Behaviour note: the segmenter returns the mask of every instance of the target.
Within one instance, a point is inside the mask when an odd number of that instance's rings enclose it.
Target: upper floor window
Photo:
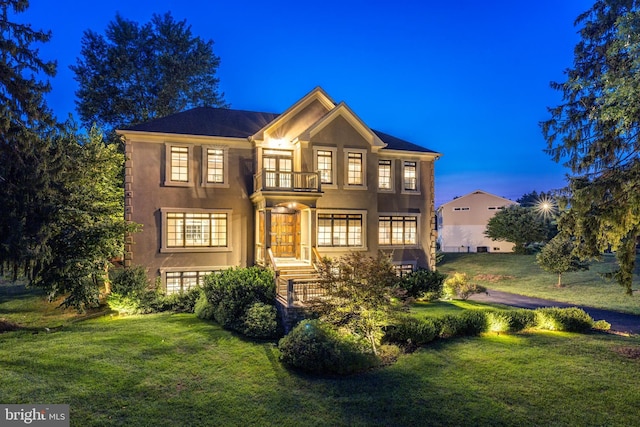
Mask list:
[[[418,191],[418,179],[417,162],[413,161],[404,161],[403,166],[403,190],[407,192],[414,192]]]
[[[392,164],[393,166],[392,160],[379,160],[378,165],[378,190],[388,191],[393,190],[393,183]]]
[[[453,211],[468,211],[471,209],[468,207],[455,207],[454,206]]]
[[[229,187],[228,174],[228,147],[220,146],[212,146],[204,145],[202,148],[202,185],[212,187]]]
[[[179,145],[167,144],[165,147],[166,156],[165,175],[165,185],[169,185],[186,186],[191,185],[190,162],[192,150],[192,146],[188,145]]]
[[[379,245],[417,245],[417,216],[381,216],[379,219]]]
[[[317,169],[320,173],[321,184],[333,184],[333,152],[326,150],[317,150],[316,154],[317,164]]]
[[[207,183],[224,183],[224,176],[225,172],[224,161],[224,150],[217,148],[208,148],[207,151]]]
[[[345,152],[345,189],[350,187],[364,189],[366,188],[366,150],[348,149]]]

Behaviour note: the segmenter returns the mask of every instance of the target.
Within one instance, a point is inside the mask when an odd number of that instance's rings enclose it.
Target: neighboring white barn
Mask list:
[[[513,252],[514,243],[501,241],[494,241],[484,235],[488,221],[498,212],[508,206],[519,203],[482,191],[478,190],[439,206],[437,211],[438,239],[441,251],[446,252]]]

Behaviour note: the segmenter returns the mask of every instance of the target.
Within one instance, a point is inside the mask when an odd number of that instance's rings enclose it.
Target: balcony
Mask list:
[[[296,192],[321,193],[320,175],[319,172],[295,172],[273,171],[262,171],[254,175],[254,192],[267,192],[271,191],[280,192]]]

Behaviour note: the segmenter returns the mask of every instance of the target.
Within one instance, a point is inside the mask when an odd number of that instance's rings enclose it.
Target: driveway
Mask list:
[[[483,293],[473,295],[468,299],[476,301],[502,304],[520,308],[534,309],[541,307],[572,307],[576,305],[530,297],[489,289],[487,294]],[[583,306],[578,306],[590,315],[595,320],[605,320],[611,324],[611,330],[618,332],[636,334],[640,334],[640,315],[635,315],[622,313],[589,307]]]

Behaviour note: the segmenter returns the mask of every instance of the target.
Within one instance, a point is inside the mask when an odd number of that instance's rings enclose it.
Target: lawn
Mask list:
[[[197,319],[193,314],[161,314],[119,317],[106,316],[70,323],[52,333],[34,329],[0,334],[0,403],[69,403],[72,426],[277,425],[282,426],[399,425],[640,425],[637,398],[640,394],[640,338],[600,334],[583,335],[552,332],[538,332],[514,335],[490,334],[480,337],[439,341],[412,354],[402,356],[395,365],[344,378],[318,378],[288,371],[278,361],[278,351],[274,343],[254,343],[221,329],[218,325]],[[449,307],[443,302],[434,308],[436,314],[465,308],[464,303]],[[14,303],[6,298],[0,301],[0,317],[21,315],[4,311]],[[42,297],[22,295],[23,310]]]
[[[438,265],[438,270],[447,274],[456,272],[467,273],[475,282],[492,289],[569,303],[636,314],[640,314],[640,293],[636,292],[631,297],[626,295],[623,288],[616,283],[602,277],[602,273],[613,271],[616,267],[615,257],[608,254],[604,256],[602,262],[593,262],[589,271],[567,273],[563,275],[563,288],[556,287],[557,276],[544,271],[536,264],[534,255],[497,254],[485,253],[473,254],[445,254],[444,258]],[[640,289],[640,260],[637,260],[634,278],[634,289]]]

